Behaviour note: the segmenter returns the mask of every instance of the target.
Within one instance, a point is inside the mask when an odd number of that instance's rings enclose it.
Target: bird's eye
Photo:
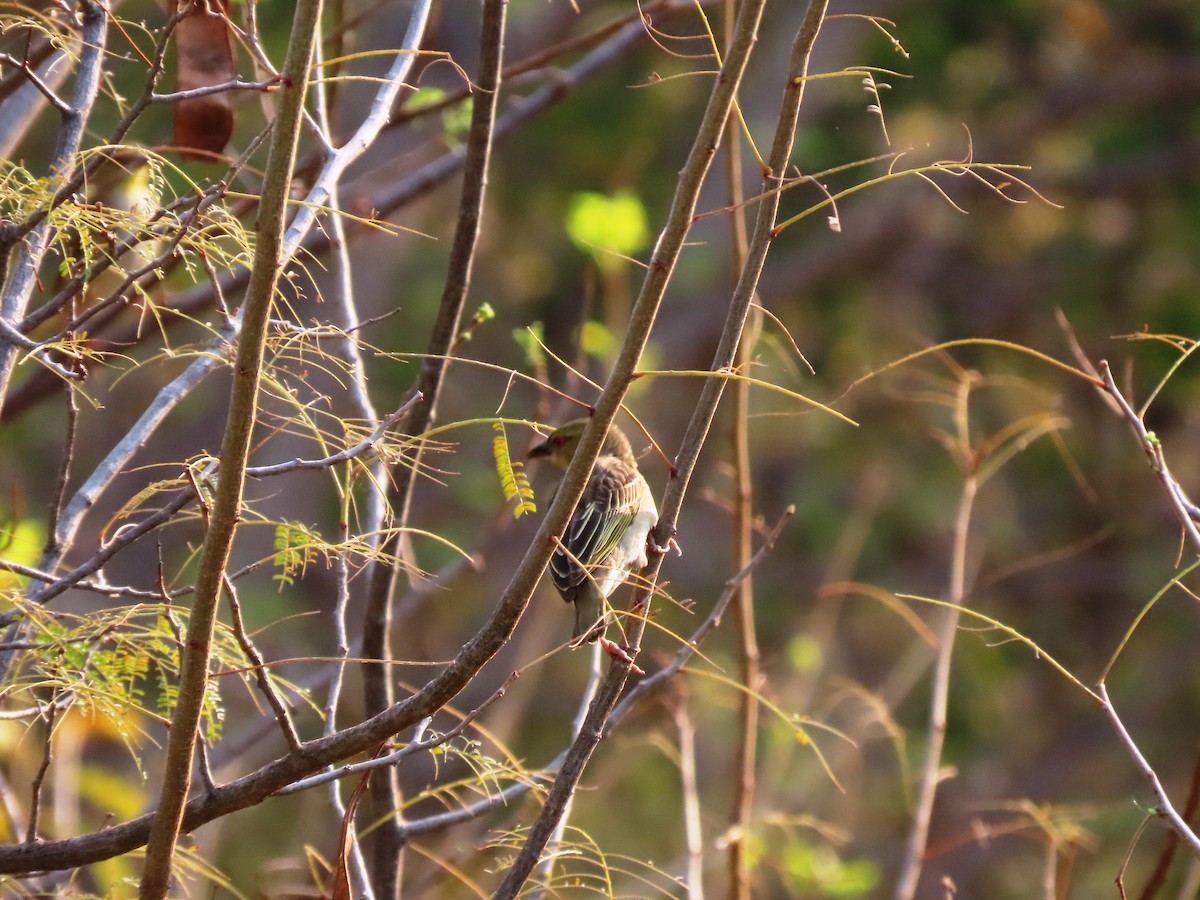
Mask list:
[[[552,442],[555,446],[562,446],[565,444],[566,440],[565,436],[556,436]]]

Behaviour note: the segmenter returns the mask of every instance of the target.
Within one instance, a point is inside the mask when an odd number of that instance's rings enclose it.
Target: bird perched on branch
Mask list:
[[[636,570],[647,565],[647,548],[651,530],[659,518],[650,488],[640,472],[629,441],[619,427],[611,426],[589,477],[588,482],[549,565],[553,580],[564,600],[575,605],[575,622],[572,646],[595,641],[602,637],[607,625],[607,598]],[[588,420],[580,419],[563,424],[529,452],[528,458],[546,458],[563,470],[570,464]]]

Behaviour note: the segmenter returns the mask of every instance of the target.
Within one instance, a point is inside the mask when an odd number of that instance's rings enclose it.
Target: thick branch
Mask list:
[[[167,896],[174,850],[191,781],[197,735],[204,704],[217,606],[236,529],[240,518],[246,464],[257,412],[257,401],[268,321],[282,262],[284,221],[307,85],[307,75],[322,5],[321,0],[298,0],[284,67],[277,118],[274,126],[256,228],[257,235],[254,265],[242,313],[242,327],[234,368],[228,415],[221,451],[219,476],[199,565],[199,574],[182,655],[178,699],[171,723],[159,806],[149,838],[140,892],[141,900],[155,900]]]

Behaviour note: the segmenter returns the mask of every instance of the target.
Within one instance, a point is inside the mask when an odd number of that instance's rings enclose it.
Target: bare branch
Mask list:
[[[1200,512],[1187,496],[1183,489],[1171,474],[1167,465],[1162,445],[1158,438],[1147,430],[1143,421],[1117,386],[1107,361],[1102,359],[1099,366],[1108,396],[1115,400],[1125,420],[1138,439],[1155,473],[1166,492],[1179,524],[1195,552],[1200,552],[1200,517],[1195,514]]]
[[[1200,839],[1174,808],[1156,773],[1145,758],[1128,732],[1111,702],[1105,685],[1102,683],[1097,686],[1097,693],[1100,699],[1102,708],[1125,748],[1153,792],[1156,804],[1156,814],[1166,820],[1170,826],[1196,857],[1200,859]]]

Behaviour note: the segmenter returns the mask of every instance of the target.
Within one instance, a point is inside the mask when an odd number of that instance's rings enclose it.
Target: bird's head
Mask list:
[[[584,417],[563,424],[550,433],[542,443],[533,447],[526,456],[530,459],[545,458],[558,467],[566,469],[579,445],[582,434],[589,420]],[[611,426],[601,451],[601,455],[613,455],[630,461],[633,457],[631,446],[628,440],[621,430],[615,426]]]

